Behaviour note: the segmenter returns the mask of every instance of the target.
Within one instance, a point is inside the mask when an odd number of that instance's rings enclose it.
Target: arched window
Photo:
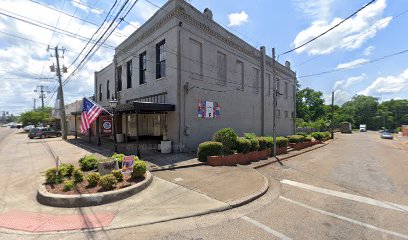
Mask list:
[[[102,101],[102,84],[100,84],[99,89],[99,101]]]
[[[109,79],[107,82],[106,88],[108,89],[106,90],[107,96],[106,96],[108,100],[110,96],[109,82]]]

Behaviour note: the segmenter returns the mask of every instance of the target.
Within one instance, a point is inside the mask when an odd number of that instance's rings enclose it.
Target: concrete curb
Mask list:
[[[47,191],[44,184],[41,184],[37,193],[37,201],[42,204],[47,206],[68,208],[81,207],[86,207],[100,205],[109,203],[121,200],[129,197],[141,191],[150,185],[153,179],[152,174],[147,170],[145,180],[132,186],[118,190],[92,194],[72,195],[54,194]]]
[[[197,163],[186,165],[176,166],[168,167],[152,168],[150,168],[150,172],[155,172],[171,170],[177,169],[188,168],[200,166],[207,165],[207,163],[203,162],[199,162],[201,163]]]
[[[307,149],[307,147],[305,151],[302,151],[295,154],[285,157],[279,158],[279,161],[285,161],[289,159],[300,155],[317,149],[324,147],[331,143],[335,141],[337,139],[332,139],[334,140],[329,141],[326,143],[319,145],[316,147],[310,148],[312,149]],[[268,165],[278,162],[278,160],[272,160],[272,161],[264,163],[264,164],[259,165],[252,167],[255,169],[256,169],[267,166]]]
[[[261,188],[261,189],[254,193],[250,195],[244,197],[240,199],[230,202],[227,203],[233,208],[239,207],[244,205],[257,199],[262,196],[268,191],[269,187],[269,183],[267,178],[261,174],[262,175],[264,180],[264,184]]]

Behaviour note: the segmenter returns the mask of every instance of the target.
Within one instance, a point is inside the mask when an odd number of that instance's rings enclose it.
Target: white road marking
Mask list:
[[[408,239],[408,235],[406,235],[392,231],[377,227],[376,226],[365,223],[352,219],[329,212],[319,209],[312,207],[296,201],[280,196],[279,198],[281,199],[289,202],[303,207],[320,213],[329,216],[343,220],[352,223],[362,226],[366,228],[382,232],[387,234],[396,236],[401,238]]]
[[[284,179],[280,182],[282,183],[312,191],[328,195],[342,198],[367,204],[389,209],[405,212],[408,212],[408,206],[389,202],[376,200],[371,198],[365,197],[360,196],[347,193],[340,192],[328,189],[318,187],[306,184],[293,181]]]
[[[263,224],[249,217],[245,216],[242,217],[242,219],[253,224],[258,227],[268,232],[281,239],[287,240],[291,240],[292,239],[278,232]]]

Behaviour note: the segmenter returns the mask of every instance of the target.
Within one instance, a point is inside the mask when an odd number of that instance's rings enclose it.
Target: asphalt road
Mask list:
[[[167,239],[218,239],[408,239],[408,143],[399,141],[380,139],[378,133],[369,132],[335,136],[337,140],[322,148],[297,156],[279,164],[270,165],[257,170],[267,177],[270,183],[270,188],[264,196],[244,206],[219,213],[144,226],[106,231],[102,230],[71,233],[64,233],[44,235],[9,235],[6,239]]]

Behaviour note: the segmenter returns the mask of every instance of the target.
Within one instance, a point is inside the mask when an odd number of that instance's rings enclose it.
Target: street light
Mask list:
[[[112,94],[112,100],[109,101],[110,107],[112,108],[112,112],[113,112],[111,116],[112,118],[113,127],[114,145],[114,152],[117,153],[117,145],[116,128],[116,120],[115,122],[116,116],[115,118],[116,114],[115,109],[116,109],[118,102],[114,97]]]

